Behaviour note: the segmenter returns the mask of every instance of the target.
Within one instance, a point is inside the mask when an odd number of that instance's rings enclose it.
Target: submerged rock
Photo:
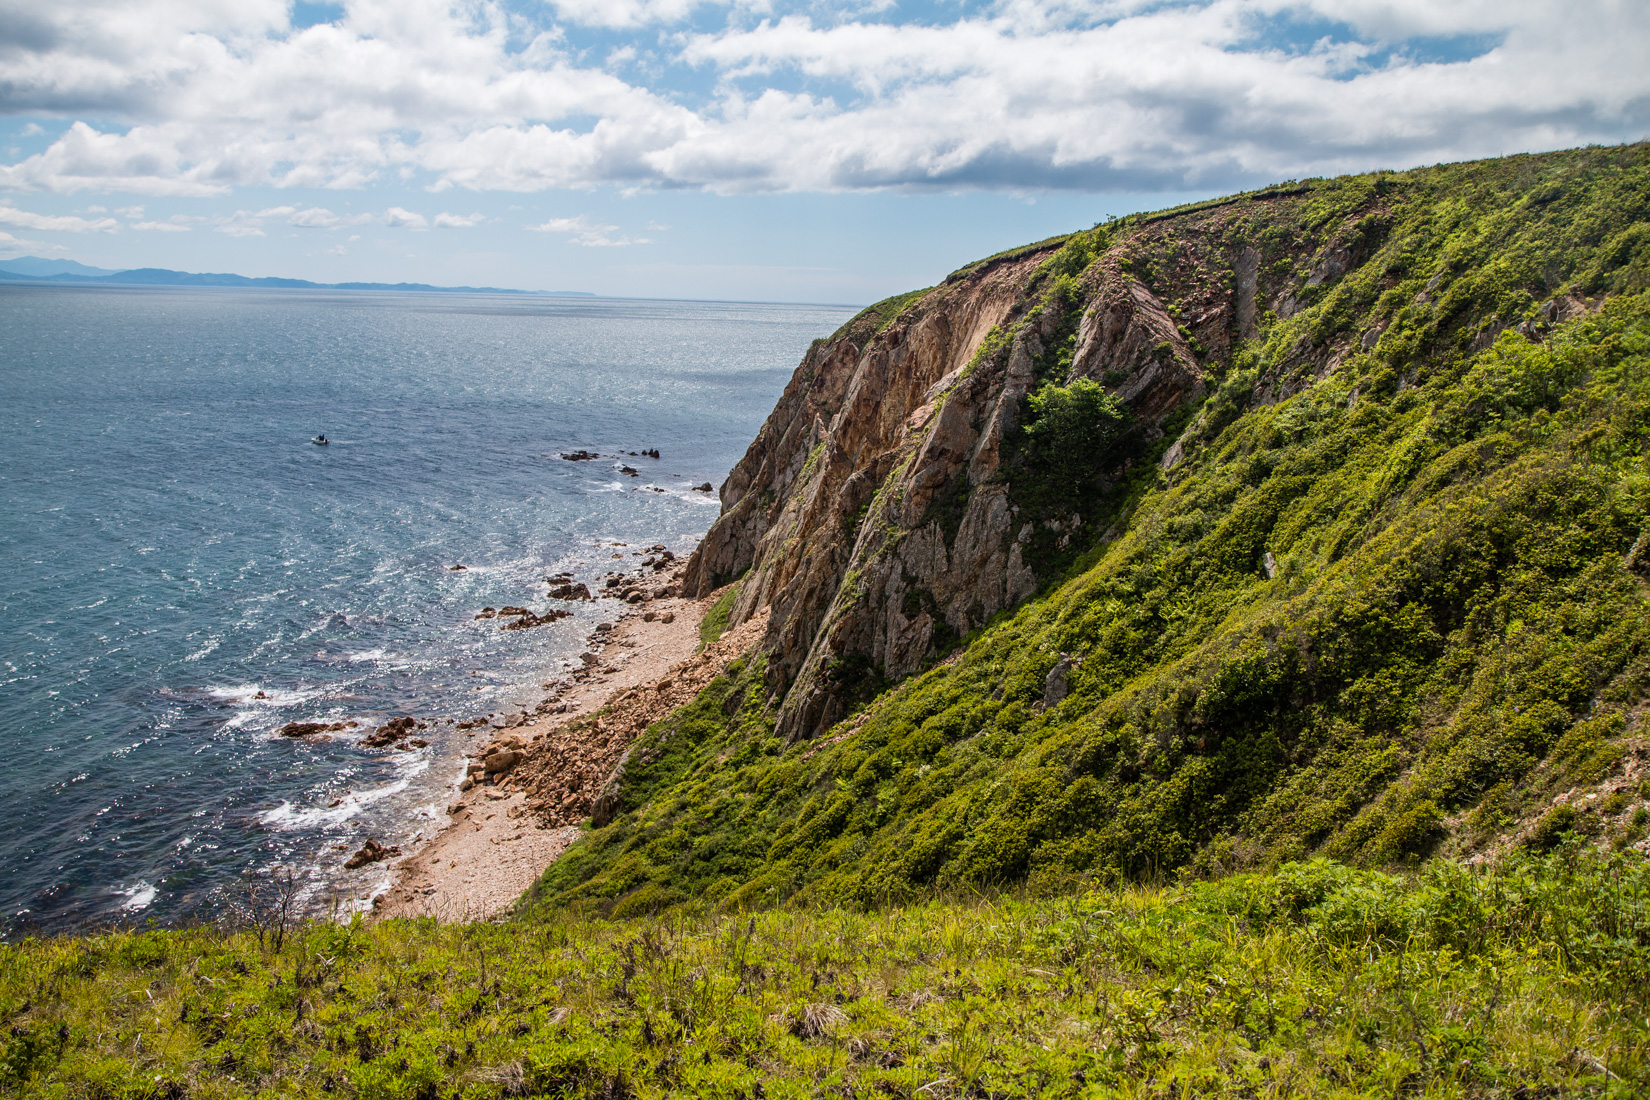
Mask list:
[[[509,618],[513,620],[500,626],[500,630],[515,630],[526,629],[552,623],[562,618],[571,617],[571,612],[564,609],[549,609],[542,614],[537,614],[525,608],[503,608],[499,613],[500,618]]]
[[[350,720],[330,723],[316,722],[290,722],[279,729],[278,733],[282,736],[300,738],[341,731],[356,727],[358,723]]]

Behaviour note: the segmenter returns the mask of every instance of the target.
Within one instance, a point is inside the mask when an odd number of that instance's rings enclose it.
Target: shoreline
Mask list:
[[[679,596],[680,563],[668,575],[666,588],[618,613],[610,629],[593,632],[584,665],[558,693],[553,692],[531,712],[514,715],[505,725],[472,729],[465,755],[474,785],[459,790],[446,809],[446,821],[433,836],[390,864],[390,884],[372,899],[369,920],[432,917],[443,922],[496,919],[508,913],[533,882],[580,835],[603,788],[637,733],[693,696],[765,627],[766,615],[756,617],[698,653],[700,623],[725,589],[696,600]],[[476,763],[490,754],[508,765],[489,775]]]

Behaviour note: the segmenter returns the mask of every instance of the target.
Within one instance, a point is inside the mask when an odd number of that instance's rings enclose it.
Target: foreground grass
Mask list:
[[[499,925],[439,926],[429,922],[302,926],[284,938],[212,930],[124,932],[0,945],[0,1009],[6,1025],[0,1094],[37,1097],[360,1096],[364,1097],[633,1096],[1374,1096],[1633,1096],[1650,1089],[1646,974],[1650,972],[1650,872],[1637,856],[1604,857],[1575,846],[1486,873],[1439,861],[1409,879],[1318,861],[1182,887],[1099,890],[1052,899],[974,896],[877,911],[776,911],[615,921],[563,918]]]

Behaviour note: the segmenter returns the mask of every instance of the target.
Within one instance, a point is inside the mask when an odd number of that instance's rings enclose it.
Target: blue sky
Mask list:
[[[79,0],[57,4],[0,0],[0,256],[53,255],[104,267],[156,266],[310,278],[480,284],[625,295],[860,303],[923,284],[982,254],[1121,214],[1283,179],[1647,137],[1650,132],[1650,6],[1626,0],[1301,0],[1028,0],[826,3],[773,0],[342,0]]]

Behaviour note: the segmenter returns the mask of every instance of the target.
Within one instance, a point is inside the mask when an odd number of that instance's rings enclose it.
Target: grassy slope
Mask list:
[[[891,691],[827,739],[781,751],[749,673],[720,682],[637,748],[648,778],[627,792],[629,812],[570,852],[536,887],[537,905],[583,903],[634,910],[690,898],[737,906],[785,900],[873,904],[943,884],[1223,870],[1318,852],[1376,865],[1475,846],[1573,785],[1593,782],[1621,766],[1650,673],[1645,585],[1628,563],[1650,518],[1645,448],[1650,398],[1650,148],[1634,145],[1323,182],[1287,199],[1227,206],[1221,220],[1109,228],[1128,265],[1171,300],[1184,270],[1193,237],[1262,242],[1268,276],[1333,236],[1374,241],[1362,266],[1301,293],[1306,308],[1212,368],[1221,380],[1187,435],[1184,462],[1120,503],[1119,538],[1093,549],[1058,586],[973,640],[950,662]],[[1559,292],[1610,296],[1604,309],[1544,331],[1541,343],[1490,327],[1529,318]],[[1642,837],[1630,814],[1637,793],[1568,824]],[[1068,699],[1042,710],[1044,678],[1063,652],[1082,658]],[[1339,369],[1321,372],[1319,348],[1351,347]]]
[[[1650,872],[1575,847],[1479,875],[1440,862],[1417,881],[1320,861],[1174,889],[1124,888],[1051,899],[976,896],[866,912],[837,909],[608,922],[559,916],[530,924],[439,926],[430,921],[300,928],[285,938],[213,931],[124,933],[0,946],[0,1095],[37,1097],[244,1097],[491,1098],[509,1096],[923,1097],[1495,1097],[1643,1095],[1650,1082],[1646,1026]]]

